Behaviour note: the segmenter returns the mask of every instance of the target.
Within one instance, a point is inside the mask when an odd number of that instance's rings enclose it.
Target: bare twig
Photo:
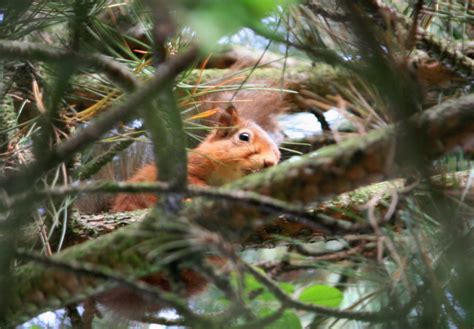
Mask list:
[[[406,48],[411,51],[416,44],[416,37],[418,29],[418,25],[420,17],[421,11],[423,9],[423,5],[424,1],[422,0],[417,0],[413,12],[413,18],[406,43]]]
[[[258,329],[267,327],[269,325],[277,320],[281,317],[285,310],[285,307],[281,306],[278,310],[267,316],[258,320],[254,321],[247,322],[246,324],[238,326],[232,327],[232,329]]]
[[[174,19],[170,13],[170,9],[168,6],[168,1],[160,0],[151,1],[149,0],[145,0],[144,3],[149,7],[151,12],[151,16],[153,20],[153,25],[152,34],[154,45],[153,49],[154,61],[156,65],[166,60],[167,56],[166,44],[169,38],[175,34],[177,28]]]
[[[184,326],[189,325],[191,324],[181,319],[170,319],[162,317],[158,317],[149,315],[146,315],[139,318],[140,322],[151,324],[157,324],[168,327],[173,326],[171,327],[178,326]]]
[[[326,260],[324,261],[333,260],[339,260],[349,258],[347,257],[359,254],[364,249],[366,245],[364,241],[353,247],[346,250],[340,251],[332,251],[316,252],[312,252],[299,245],[293,246],[291,247],[294,249],[300,254],[306,256],[311,256],[313,260],[317,261],[318,260]]]
[[[345,22],[349,20],[349,18],[347,14],[341,13],[335,11],[331,12],[327,10],[320,4],[313,2],[315,1],[309,0],[304,5],[308,7],[315,15],[320,15],[331,20],[335,22]]]

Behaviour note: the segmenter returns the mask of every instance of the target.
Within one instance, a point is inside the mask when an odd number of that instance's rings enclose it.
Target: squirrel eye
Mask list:
[[[250,139],[250,134],[245,132],[244,133],[240,133],[239,135],[239,139],[242,141],[248,142]]]

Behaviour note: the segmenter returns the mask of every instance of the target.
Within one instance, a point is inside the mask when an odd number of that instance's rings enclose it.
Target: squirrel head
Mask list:
[[[268,167],[276,165],[280,158],[280,153],[276,144],[269,135],[258,125],[252,121],[244,119],[239,116],[238,112],[234,106],[231,105],[220,113],[217,123],[217,127],[197,148],[193,150],[194,158],[201,163],[205,162],[208,169],[205,173],[209,174],[203,178],[208,185],[221,185],[235,180],[251,173],[257,172]],[[193,161],[190,158],[191,166]]]

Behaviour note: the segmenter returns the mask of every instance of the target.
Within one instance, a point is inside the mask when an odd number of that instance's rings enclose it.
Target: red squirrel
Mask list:
[[[235,180],[249,174],[277,164],[280,158],[280,153],[276,144],[269,135],[261,127],[251,120],[241,117],[234,106],[230,105],[219,115],[217,128],[212,132],[194,149],[188,154],[188,183],[193,185],[210,186],[218,186]],[[155,206],[157,198],[154,194],[119,194],[114,200],[111,208],[112,212],[129,211]],[[131,182],[137,182],[156,181],[158,172],[155,164],[148,164],[138,170],[135,175],[127,181]]]
[[[253,121],[240,116],[235,107],[231,105],[220,112],[217,122],[217,128],[213,131],[194,149],[188,154],[188,183],[203,186],[218,186],[232,181],[249,174],[277,164],[280,158],[280,153],[277,145],[267,132]],[[150,303],[141,296],[124,288],[119,287],[96,296],[96,300],[125,317],[133,318],[145,313],[161,310],[162,305]],[[116,212],[135,210],[154,206],[157,200],[156,194],[119,194],[114,201],[111,210]],[[190,269],[181,269],[179,275],[188,297],[201,291],[207,286],[207,281],[203,275]],[[136,172],[136,174],[127,181],[134,182],[153,181],[157,179],[158,170],[154,164],[147,164]],[[140,280],[161,288],[166,291],[171,291],[170,283],[164,273],[156,273],[140,279]],[[207,259],[220,268],[226,261],[217,257]]]

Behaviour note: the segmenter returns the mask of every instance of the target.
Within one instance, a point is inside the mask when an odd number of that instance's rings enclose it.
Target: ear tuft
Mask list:
[[[240,121],[239,116],[237,110],[233,105],[229,105],[225,110],[221,111],[218,121],[217,132],[218,137],[225,137],[232,133],[233,129],[232,128],[238,125]]]
[[[233,105],[229,105],[221,114],[218,122],[219,126],[224,127],[231,127],[237,125],[239,122],[239,116],[237,110]]]

